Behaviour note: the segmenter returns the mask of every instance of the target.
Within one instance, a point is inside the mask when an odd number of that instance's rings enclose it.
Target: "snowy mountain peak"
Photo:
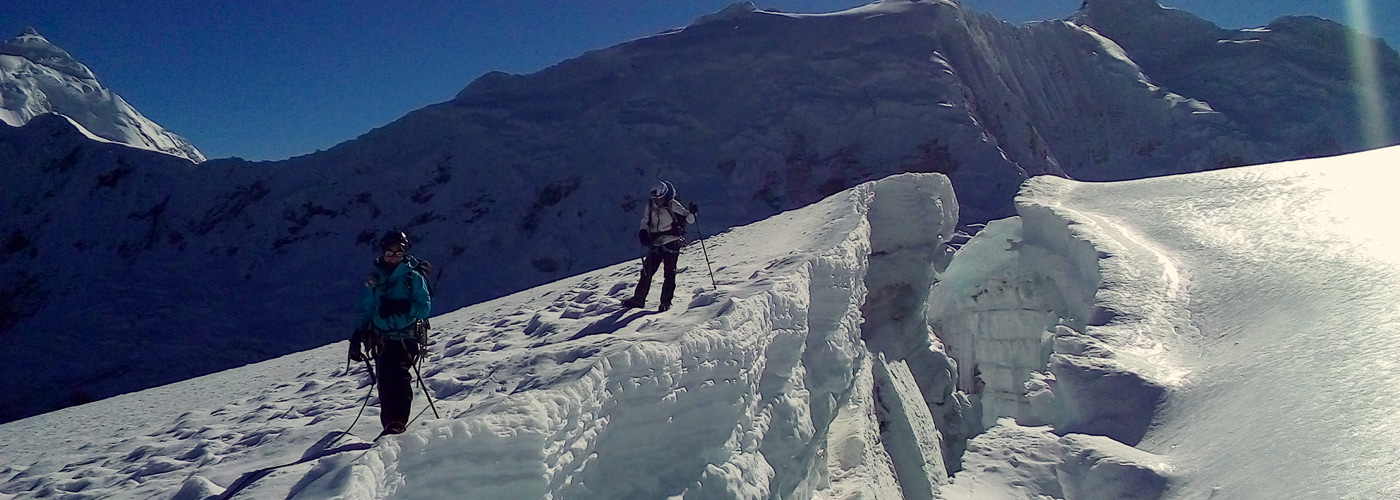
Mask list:
[[[1139,15],[1156,13],[1170,8],[1165,7],[1155,0],[1085,0],[1081,5],[1080,10],[1081,12],[1093,10],[1100,11],[1108,11],[1128,13],[1133,13]]]
[[[1155,33],[1157,29],[1171,29],[1194,33],[1208,31],[1214,34],[1221,30],[1217,26],[1188,12],[1173,8],[1163,6],[1155,0],[1085,0],[1078,11],[1071,19],[1079,24],[1096,28],[1106,25],[1118,27],[1135,27],[1140,30],[1147,29]]]
[[[76,60],[66,51],[54,45],[41,35],[33,27],[26,27],[20,35],[6,42],[0,49],[0,55],[9,55],[22,57],[34,63],[56,69],[66,74],[82,79],[95,79],[93,73],[84,65]]]
[[[749,0],[744,2],[736,2],[717,13],[718,16],[733,15],[740,15],[758,10],[755,4]]]
[[[703,16],[696,20],[692,25],[700,25],[715,22],[730,21],[739,19],[752,13],[759,10],[753,2],[735,2],[724,9],[716,13]]]
[[[0,46],[0,106],[0,122],[13,126],[22,126],[35,117],[49,113],[62,114],[101,138],[139,148],[157,151],[201,162],[206,158],[187,140],[166,130],[145,117],[117,95],[102,86],[88,67],[30,27]]]

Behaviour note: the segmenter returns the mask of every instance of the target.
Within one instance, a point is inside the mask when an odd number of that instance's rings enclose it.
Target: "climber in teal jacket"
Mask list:
[[[392,340],[414,339],[414,327],[416,323],[429,317],[431,301],[425,278],[415,270],[419,261],[413,256],[403,255],[402,250],[396,255],[387,250],[375,263],[359,300],[357,325],[370,327]]]
[[[349,356],[351,360],[362,361],[373,358],[378,368],[378,385],[381,408],[380,418],[384,429],[381,435],[405,433],[413,397],[410,372],[426,351],[427,322],[431,305],[430,292],[424,275],[420,274],[419,261],[406,253],[410,243],[405,233],[392,231],[380,240],[380,255],[375,261],[358,305],[357,326],[351,339]]]

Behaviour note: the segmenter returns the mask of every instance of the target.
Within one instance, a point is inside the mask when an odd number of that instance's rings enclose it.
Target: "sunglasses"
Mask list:
[[[406,252],[402,249],[384,249],[383,252],[386,255],[392,255],[403,256]]]

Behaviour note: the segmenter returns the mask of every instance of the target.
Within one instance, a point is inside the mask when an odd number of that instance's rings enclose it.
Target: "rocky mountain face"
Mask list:
[[[443,312],[642,255],[633,238],[647,187],[659,177],[677,184],[682,199],[702,206],[692,238],[800,207],[858,183],[900,172],[941,172],[952,178],[965,224],[1011,215],[1013,195],[1028,176],[1046,174],[1098,180],[1137,178],[1351,151],[1369,146],[1355,139],[1358,109],[1344,50],[1347,28],[1315,20],[1283,20],[1262,31],[1226,32],[1186,13],[1135,0],[1090,0],[1072,20],[1013,26],[946,1],[890,0],[832,15],[791,15],[737,5],[678,29],[587,53],[532,75],[486,74],[445,103],[432,105],[327,151],[277,162],[209,161],[196,166],[181,158],[91,140],[60,117],[37,115],[24,128],[0,127],[0,164],[14,181],[0,187],[0,333],[13,348],[0,351],[0,363],[32,377],[4,377],[1,421],[325,344],[349,335],[353,304],[374,253],[373,241],[388,228],[403,228],[416,240],[411,252],[436,264],[434,311]],[[1396,53],[1376,41],[1388,95],[1400,95]],[[98,359],[75,359],[63,354],[96,343],[104,350]],[[1179,49],[1148,34],[1193,33]]]
[[[1184,11],[1163,8],[1151,0],[1090,0],[1072,19],[1073,23],[1090,28],[1116,42],[1155,84],[1204,102],[1239,125],[1251,143],[1272,145],[1270,154],[1282,159],[1328,156],[1391,145],[1396,141],[1394,126],[1400,113],[1400,100],[1367,102],[1366,95],[1400,96],[1400,56],[1381,41],[1361,35],[1338,23],[1314,17],[1282,17],[1262,28],[1243,30],[1223,30]],[[1372,122],[1381,124],[1380,130],[1364,130]]]
[[[89,68],[29,27],[21,35],[0,44],[0,121],[11,126],[22,126],[38,115],[57,113],[67,116],[98,137],[139,148],[164,152],[200,163],[206,158],[187,140],[166,130],[145,117],[119,96],[102,86]]]

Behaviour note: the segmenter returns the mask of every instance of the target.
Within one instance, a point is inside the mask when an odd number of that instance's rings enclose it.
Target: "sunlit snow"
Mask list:
[[[1396,364],[1400,362],[1400,259],[1390,217],[1400,147],[1348,156],[1126,182],[1084,183],[1043,176],[1028,181],[1016,203],[1021,216],[994,222],[953,254],[957,202],[944,176],[910,173],[858,186],[810,206],[706,239],[716,286],[697,247],[682,255],[677,307],[665,313],[618,308],[635,282],[640,263],[631,261],[435,317],[435,344],[423,374],[444,419],[425,411],[404,435],[359,445],[378,432],[374,400],[346,439],[329,443],[354,420],[370,387],[361,367],[346,368],[344,342],[217,374],[0,425],[0,498],[216,498],[250,472],[312,456],[328,445],[347,450],[275,470],[238,492],[235,498],[824,498],[1064,499],[1133,498],[1400,498]],[[414,414],[428,406],[419,393]]]

